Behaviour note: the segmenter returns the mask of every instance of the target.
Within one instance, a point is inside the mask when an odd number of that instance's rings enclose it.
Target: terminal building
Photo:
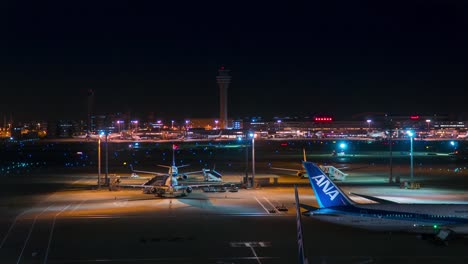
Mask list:
[[[467,133],[468,121],[453,121],[448,116],[438,115],[427,116],[409,115],[396,115],[392,116],[365,114],[353,117],[348,120],[336,120],[332,115],[316,115],[308,117],[276,117],[269,119],[258,117],[249,117],[226,120],[227,128],[223,128],[219,118],[196,118],[180,120],[145,120],[131,119],[127,116],[118,113],[114,114],[91,115],[88,129],[87,120],[48,121],[40,127],[47,127],[47,138],[65,138],[85,134],[89,131],[94,134],[104,132],[110,134],[121,134],[123,138],[135,134],[137,139],[176,139],[180,138],[227,139],[247,137],[249,133],[254,132],[259,138],[321,138],[386,137],[378,135],[388,135],[392,133],[393,137],[404,137],[405,131],[412,130],[416,132],[416,136],[422,138],[464,138]],[[8,131],[1,131],[7,135],[13,134],[17,137],[28,137],[24,132],[27,127],[32,131],[29,126],[24,125],[21,133],[8,133]]]

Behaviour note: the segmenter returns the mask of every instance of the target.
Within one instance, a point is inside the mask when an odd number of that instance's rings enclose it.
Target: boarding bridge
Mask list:
[[[147,182],[142,185],[146,185],[150,186],[155,185],[159,183],[159,184],[164,182],[167,176],[161,175],[157,175],[155,176],[147,181]]]
[[[329,166],[321,165],[320,168],[333,180],[335,180],[344,181],[348,175],[349,174],[344,173],[338,169],[333,166]]]
[[[203,174],[205,178],[205,181],[212,182],[221,182],[222,180],[222,175],[218,172],[213,169],[202,169]]]

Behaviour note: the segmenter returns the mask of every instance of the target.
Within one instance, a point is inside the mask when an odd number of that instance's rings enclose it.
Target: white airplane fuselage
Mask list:
[[[319,220],[375,231],[400,231],[422,233],[433,234],[438,232],[438,227],[444,225],[444,226],[457,225],[449,229],[459,234],[468,234],[468,204],[366,204],[360,204],[351,208],[347,207],[339,208],[322,208],[309,212],[308,215]]]
[[[359,195],[368,199],[379,202],[370,204],[358,204],[350,199],[317,165],[310,162],[303,162],[305,168],[309,175],[309,180],[318,204],[320,208],[308,207],[309,211],[305,214],[317,219],[337,224],[377,231],[395,231],[410,232],[422,234],[432,234],[438,239],[443,241],[449,238],[453,233],[453,236],[468,236],[468,203],[448,204],[408,204],[398,203],[372,196]]]

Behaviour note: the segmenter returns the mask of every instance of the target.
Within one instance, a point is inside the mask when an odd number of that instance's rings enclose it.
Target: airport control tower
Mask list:
[[[228,110],[227,106],[228,100],[227,102],[228,96],[228,88],[231,81],[231,77],[229,74],[230,70],[225,69],[222,65],[218,71],[219,75],[216,77],[217,83],[220,89],[220,123],[220,127],[223,129],[227,129],[228,125]]]

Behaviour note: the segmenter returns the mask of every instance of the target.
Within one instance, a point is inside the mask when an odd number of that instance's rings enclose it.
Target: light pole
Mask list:
[[[410,138],[410,171],[411,183],[413,180],[413,139],[414,133],[411,131],[407,131],[407,134]]]
[[[281,123],[282,121],[281,120],[277,120],[278,126],[278,131],[281,131]]]
[[[118,126],[118,133],[122,132],[121,131],[121,124],[124,122],[120,120],[115,121],[117,122]]]
[[[99,174],[100,176],[101,167],[101,163],[100,158],[101,160],[100,149],[100,142],[101,136],[105,136],[105,180],[104,184],[110,188],[108,176],[108,133],[104,132],[102,132],[100,133],[98,141],[99,141],[99,145],[98,149],[99,155],[98,165],[99,169]]]
[[[431,120],[429,119],[426,120],[427,125],[427,129],[429,133],[430,128],[430,124]]]
[[[101,187],[101,137],[99,134],[98,139],[98,183],[98,189],[102,188]]]
[[[245,147],[245,177],[243,182],[248,185],[249,184],[248,173],[248,145],[245,141],[244,145]],[[240,141],[243,139],[240,137],[237,139]]]
[[[108,135],[109,134],[105,133],[105,165],[105,184],[110,187],[108,175]]]
[[[250,133],[250,135],[252,139],[252,186],[256,185],[255,184],[254,180],[255,176],[255,140],[256,134],[254,133]]]
[[[368,124],[368,131],[370,131],[370,127],[372,120],[368,119],[366,121]]]

